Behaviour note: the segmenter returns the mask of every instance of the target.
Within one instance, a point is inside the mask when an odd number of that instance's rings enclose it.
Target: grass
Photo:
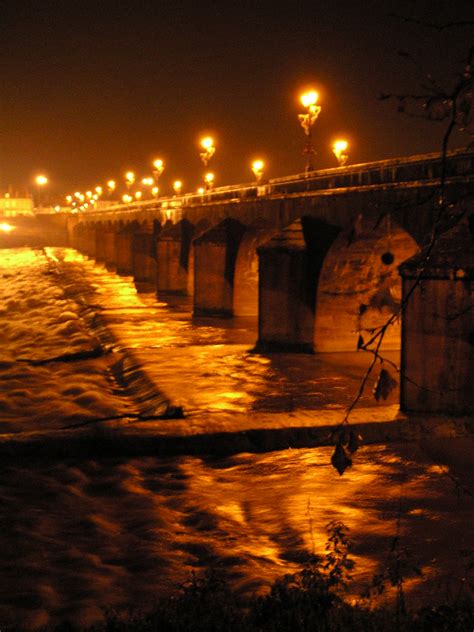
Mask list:
[[[201,574],[193,574],[187,582],[177,587],[171,596],[157,598],[156,602],[148,611],[108,612],[101,623],[87,629],[88,632],[321,632],[472,632],[474,628],[474,604],[472,598],[473,583],[464,582],[464,589],[444,602],[410,612],[405,608],[404,581],[413,574],[413,568],[404,563],[405,557],[396,537],[385,569],[374,577],[371,588],[357,603],[349,603],[343,598],[351,582],[351,571],[354,565],[349,555],[350,541],[347,528],[340,521],[328,524],[328,536],[325,555],[320,557],[313,555],[300,571],[278,578],[265,595],[244,596],[233,591],[221,570],[215,568],[207,569]],[[382,592],[389,587],[395,589],[396,597],[392,605],[373,607],[373,596]],[[43,632],[76,632],[80,629],[69,623],[63,623]],[[6,626],[1,632],[17,630]]]

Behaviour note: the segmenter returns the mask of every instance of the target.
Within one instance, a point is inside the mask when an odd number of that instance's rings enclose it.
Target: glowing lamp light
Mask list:
[[[122,201],[125,203],[127,203],[131,202],[132,198],[130,195],[126,194],[125,193],[122,197]]]
[[[5,233],[10,233],[15,227],[10,224],[6,222],[2,222],[4,223],[0,223],[0,231],[4,232]]]
[[[206,190],[202,187],[200,187],[197,189],[197,193],[201,195],[203,195],[205,191]]]
[[[176,195],[179,195],[182,189],[182,181],[178,180],[175,180],[173,184],[173,188],[175,192]]]
[[[153,186],[154,182],[153,178],[149,177],[143,177],[141,181],[142,185],[147,186]]]
[[[96,186],[95,189],[95,191],[98,196],[102,195],[103,192],[103,188],[100,186]]]
[[[344,152],[346,152],[348,148],[348,141],[342,139],[336,140],[333,144],[333,152],[336,157],[339,166],[343,166],[347,163],[348,159],[348,154]]]
[[[210,149],[214,146],[214,142],[212,137],[204,137],[201,141],[201,146],[207,151]]]
[[[38,186],[44,186],[48,184],[48,180],[47,176],[43,175],[44,174],[40,174],[36,176],[35,181]]]
[[[158,197],[159,191],[159,187],[156,186],[151,189],[151,192],[154,197]]]
[[[251,168],[258,182],[262,179],[263,175],[264,165],[264,161],[260,159],[258,159],[253,161]]]
[[[116,187],[116,182],[113,180],[109,180],[107,183],[107,188],[108,188],[110,192],[114,191]]]
[[[94,196],[93,195],[92,191],[88,190],[90,191],[86,191],[86,195],[88,199],[90,199]]]
[[[135,198],[136,200],[140,200],[142,196],[142,192],[140,191],[136,191],[135,194]]]
[[[65,199],[66,199],[67,204],[71,204],[73,200],[73,197],[71,195],[67,195]]]
[[[304,93],[300,96],[300,100],[304,108],[309,108],[310,106],[314,106],[317,102],[319,98],[319,93],[313,90],[312,90],[305,93]]]

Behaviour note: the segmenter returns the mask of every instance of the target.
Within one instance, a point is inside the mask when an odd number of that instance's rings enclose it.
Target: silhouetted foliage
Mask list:
[[[453,85],[448,88],[441,85],[431,73],[423,73],[420,84],[420,92],[415,94],[402,94],[384,93],[378,96],[380,100],[396,100],[398,111],[404,114],[446,124],[441,147],[441,172],[437,203],[437,211],[430,238],[424,251],[425,261],[428,260],[440,234],[449,224],[460,220],[463,214],[453,215],[454,201],[446,202],[447,153],[452,134],[456,129],[474,138],[474,43],[468,47],[465,57],[460,62],[460,68],[456,74]],[[364,330],[368,335],[364,337],[359,333],[356,350],[372,353],[373,359],[361,382],[357,393],[348,408],[340,427],[341,433],[334,433],[335,441],[335,450],[331,458],[331,463],[341,476],[353,463],[348,453],[347,442],[341,439],[349,422],[350,413],[357,405],[363,394],[369,378],[377,362],[389,364],[400,373],[399,367],[381,355],[380,348],[388,328],[398,320],[420,281],[423,269],[422,263],[418,276],[396,311],[381,325],[371,330]],[[376,401],[385,400],[398,384],[387,369],[382,366],[373,393]],[[474,26],[472,21],[455,21],[442,24],[433,22],[429,23],[410,17],[393,15],[398,19],[440,32],[449,29],[461,29]],[[382,262],[387,265],[393,264],[394,256],[389,250],[381,255]],[[398,50],[399,55],[413,63],[420,71],[420,66],[410,53]],[[367,309],[366,304],[361,304],[358,313],[359,321]],[[474,223],[471,215],[468,219],[472,235]]]

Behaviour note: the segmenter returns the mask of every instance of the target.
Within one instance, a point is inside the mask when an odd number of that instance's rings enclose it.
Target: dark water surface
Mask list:
[[[30,629],[65,619],[84,626],[100,620],[105,609],[149,606],[155,597],[188,578],[191,571],[214,565],[224,570],[235,589],[250,592],[264,589],[277,577],[300,568],[311,552],[324,555],[328,522],[341,519],[350,529],[356,566],[349,598],[353,600],[387,558],[396,534],[406,559],[423,570],[423,577],[406,577],[409,604],[418,605],[418,599],[434,599],[466,574],[466,552],[473,549],[471,497],[456,493],[447,468],[432,463],[416,444],[362,447],[352,467],[340,478],[330,464],[331,448],[291,449],[261,454],[241,454],[225,459],[185,456],[174,458],[39,459],[28,462],[11,460],[0,465],[0,515],[1,533],[0,626],[12,620]],[[364,366],[359,357],[261,356],[249,352],[255,341],[255,321],[191,321],[186,301],[169,305],[150,294],[138,295],[131,280],[121,278],[68,250],[49,251],[56,257],[62,285],[77,301],[87,296],[109,325],[119,346],[137,351],[171,399],[184,405],[188,414],[205,418],[215,412],[281,411],[342,407],[350,401]],[[370,393],[363,399],[366,406],[372,402]]]

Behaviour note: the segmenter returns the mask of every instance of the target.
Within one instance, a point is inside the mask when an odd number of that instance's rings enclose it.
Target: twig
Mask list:
[[[403,21],[408,23],[412,23],[421,26],[434,29],[440,32],[441,31],[453,28],[463,27],[470,26],[474,26],[474,21],[470,20],[452,21],[453,22],[441,23],[429,22],[415,18],[401,15],[394,13],[390,13],[389,16]]]

